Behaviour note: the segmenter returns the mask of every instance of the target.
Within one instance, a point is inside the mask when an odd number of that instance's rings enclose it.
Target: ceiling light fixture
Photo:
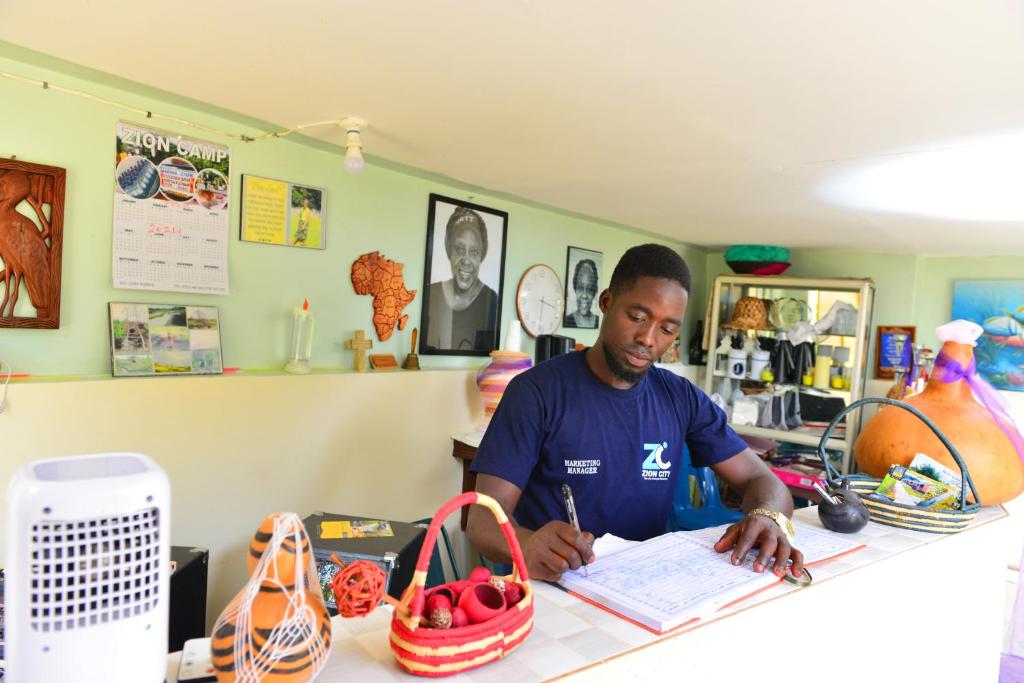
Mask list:
[[[362,153],[361,130],[366,124],[364,120],[348,117],[338,122],[345,131],[345,147],[346,151],[344,163],[345,170],[351,174],[358,174],[363,171],[365,164]]]

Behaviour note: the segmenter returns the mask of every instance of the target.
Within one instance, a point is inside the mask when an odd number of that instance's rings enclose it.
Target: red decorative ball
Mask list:
[[[521,585],[513,582],[505,582],[505,589],[504,594],[506,605],[510,607],[516,604],[523,598],[523,594]]]
[[[468,625],[468,618],[464,610],[458,607],[451,610],[451,628],[459,628]]]
[[[428,613],[432,613],[439,609],[443,609],[450,610],[452,603],[448,596],[443,594],[432,594],[427,600],[426,605]]]
[[[454,601],[453,604],[457,604],[459,598],[462,592],[471,585],[470,579],[463,579],[452,583],[448,585],[454,597]]]
[[[432,596],[439,595],[446,597],[449,601],[449,605],[453,605],[457,603],[457,594],[453,588],[453,584],[442,584],[431,589],[426,593],[428,603]]]
[[[383,570],[377,565],[366,560],[359,560],[346,565],[342,565],[331,581],[330,585],[340,615],[344,617],[367,616],[381,601],[385,590],[386,576]]]
[[[481,583],[489,581],[492,573],[485,567],[479,566],[481,567],[475,567],[471,572],[469,576],[469,583]]]

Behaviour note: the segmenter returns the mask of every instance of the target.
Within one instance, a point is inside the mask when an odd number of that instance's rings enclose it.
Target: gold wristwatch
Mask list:
[[[789,542],[792,544],[795,538],[795,528],[792,522],[787,516],[780,512],[774,511],[764,508],[756,508],[746,513],[749,515],[758,515],[767,517],[776,523],[781,529]]]

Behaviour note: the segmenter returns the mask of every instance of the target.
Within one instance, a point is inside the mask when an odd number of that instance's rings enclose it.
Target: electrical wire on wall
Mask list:
[[[254,142],[283,137],[305,129],[328,125],[339,125],[344,127],[351,121],[356,121],[361,128],[366,128],[366,122],[345,117],[300,125],[292,128],[270,131],[253,136],[225,131],[175,116],[162,114],[105,98],[81,91],[68,88],[46,81],[24,77],[10,72],[0,71],[0,77],[58,92],[82,98],[108,106],[133,112],[149,119],[156,119],[170,122],[205,132],[247,142]]]

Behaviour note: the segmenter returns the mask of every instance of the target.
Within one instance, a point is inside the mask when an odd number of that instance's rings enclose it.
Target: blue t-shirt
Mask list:
[[[518,524],[534,530],[553,520],[568,521],[560,486],[567,482],[572,488],[581,527],[597,536],[607,533],[633,540],[645,540],[663,533],[672,505],[683,445],[689,445],[693,466],[706,466],[723,461],[748,447],[728,426],[725,414],[689,381],[660,368],[652,368],[635,387],[625,390],[613,388],[600,380],[587,365],[584,352],[575,352],[551,359],[515,377],[506,390],[472,462],[471,471],[501,477],[523,490],[514,514]]]

